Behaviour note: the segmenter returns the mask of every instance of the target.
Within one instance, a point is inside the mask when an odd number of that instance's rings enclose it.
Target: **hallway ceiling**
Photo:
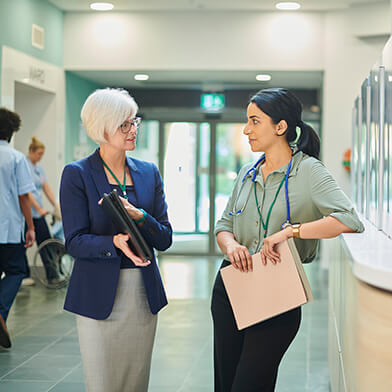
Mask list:
[[[228,11],[233,10],[250,11],[254,10],[261,11],[276,11],[275,4],[279,0],[176,0],[106,0],[111,2],[115,6],[114,11],[171,11],[194,10],[211,10]],[[389,3],[389,0],[297,0],[302,6],[301,10],[306,11],[327,11],[345,9],[358,5],[364,4]],[[83,11],[94,12],[88,7],[94,0],[48,0],[57,7],[65,11]]]
[[[250,89],[264,88],[272,86],[278,86],[290,88],[302,88],[317,89],[322,87],[323,75],[321,71],[270,71],[261,69],[252,71],[189,71],[109,70],[101,71],[87,70],[83,71],[75,70],[69,70],[80,76],[105,86],[131,88],[172,89],[201,89],[206,91],[249,88]],[[275,4],[279,0],[144,0],[108,0],[115,5],[114,11],[200,11],[204,10],[219,11],[276,11]],[[389,0],[296,0],[301,3],[303,11],[323,12],[342,9],[368,4],[376,4],[389,3]],[[48,0],[55,5],[66,12],[95,12],[89,8],[90,2],[103,0]],[[269,73],[272,77],[271,82],[257,82],[255,76],[260,73]],[[133,76],[137,73],[147,73],[151,78],[147,81],[134,81]]]
[[[193,89],[209,91],[216,91],[232,89],[254,89],[281,86],[279,87],[294,88],[317,89],[322,87],[323,73],[320,71],[252,71],[206,71],[200,70],[196,71],[147,71],[150,77],[149,81],[135,81],[133,78],[134,74],[142,72],[124,71],[71,71],[82,77],[102,85],[107,86],[128,88],[175,89]],[[255,79],[255,76],[260,73],[267,73],[271,75],[271,81],[267,82],[260,82]]]

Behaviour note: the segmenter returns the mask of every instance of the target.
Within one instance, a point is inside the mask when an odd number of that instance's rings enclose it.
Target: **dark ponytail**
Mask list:
[[[261,111],[270,116],[274,124],[278,124],[281,120],[285,120],[288,126],[285,135],[286,139],[289,144],[294,142],[297,138],[297,132],[296,127],[299,127],[301,131],[300,136],[296,144],[298,149],[309,155],[319,159],[320,149],[320,140],[317,134],[312,127],[301,120],[302,112],[302,105],[298,98],[289,90],[282,88],[270,88],[261,90],[250,99],[250,103],[255,103]]]
[[[298,138],[297,145],[298,149],[302,151],[308,155],[319,159],[320,149],[320,140],[317,134],[311,126],[307,124],[302,121],[301,120],[298,126],[301,130],[299,140]]]

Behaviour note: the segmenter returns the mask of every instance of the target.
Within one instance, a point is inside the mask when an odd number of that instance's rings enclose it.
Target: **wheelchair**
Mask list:
[[[61,221],[57,221],[52,215],[51,229],[53,237],[46,240],[39,245],[34,255],[33,262],[34,269],[32,269],[34,277],[44,286],[51,289],[59,289],[67,286],[72,270],[74,262],[73,257],[68,254],[65,247]],[[49,268],[55,271],[59,277],[48,281],[46,271]],[[43,254],[47,263],[45,266],[42,260],[42,256]]]

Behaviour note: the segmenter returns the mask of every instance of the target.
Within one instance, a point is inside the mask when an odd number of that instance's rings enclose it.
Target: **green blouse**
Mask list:
[[[292,223],[307,223],[330,215],[357,232],[363,232],[364,228],[350,200],[341,189],[322,162],[299,151],[293,157],[292,167],[288,179],[288,190],[291,220]],[[222,231],[232,232],[237,241],[249,249],[250,254],[255,254],[261,250],[264,240],[264,229],[257,210],[252,177],[253,173],[249,174],[245,181],[242,181],[244,176],[254,163],[243,166],[238,175],[231,195],[221,218],[216,224],[215,235]],[[285,175],[288,168],[288,164],[270,173],[265,182],[260,167],[255,178],[257,197],[261,214],[265,222],[271,204],[275,198],[276,192]],[[272,210],[267,230],[267,236],[279,231],[281,226],[286,220],[286,204],[284,185],[278,195]],[[316,255],[319,240],[313,239],[294,239],[303,263],[311,262]],[[237,210],[243,211],[238,215]]]

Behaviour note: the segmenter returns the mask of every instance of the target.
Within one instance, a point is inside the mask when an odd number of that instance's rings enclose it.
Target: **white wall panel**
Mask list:
[[[362,82],[367,76],[372,66],[380,56],[386,41],[385,37],[378,39],[372,39],[371,42],[357,38],[347,29],[349,12],[336,12],[327,14],[325,22],[325,31],[324,54],[325,59],[324,70],[323,109],[323,143],[322,148],[323,160],[346,193],[350,195],[350,176],[344,169],[342,165],[343,153],[346,149],[351,147],[352,107],[354,100],[359,93]]]
[[[230,70],[234,69],[319,70],[323,68],[323,50],[322,46],[324,18],[322,14],[312,13],[294,13],[198,12],[177,12],[167,13],[148,12],[144,13],[109,13],[105,14],[77,13],[65,13],[65,69],[159,69],[164,70],[181,69],[185,70],[202,69]]]

